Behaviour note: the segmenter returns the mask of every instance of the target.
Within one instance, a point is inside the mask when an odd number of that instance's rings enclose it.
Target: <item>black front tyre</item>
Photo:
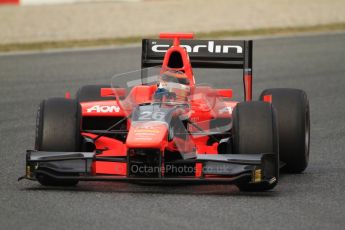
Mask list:
[[[273,153],[272,167],[272,171],[275,178],[275,181],[271,184],[264,181],[257,183],[250,183],[246,182],[237,184],[237,185],[241,191],[262,191],[269,190],[275,187],[278,181],[279,175],[279,160],[278,137],[276,117],[275,112],[271,104],[264,102],[257,101],[253,102],[245,102],[237,104],[233,112],[233,126],[232,130],[233,134],[233,152],[236,154],[250,154]]]
[[[303,91],[298,89],[280,88],[274,89],[267,89],[262,92],[260,98],[262,101],[265,95],[272,95],[272,106],[277,110],[279,133],[279,144],[280,160],[287,164],[282,169],[283,171],[291,173],[300,173],[304,171],[308,164],[309,159],[310,127],[310,117],[309,102],[306,93]]]
[[[35,149],[39,151],[50,151],[73,152],[77,152],[81,150],[81,137],[80,132],[81,110],[80,105],[76,100],[61,98],[52,98],[47,100],[43,100],[40,104],[37,114],[36,128]],[[36,178],[42,185],[49,186],[72,186],[77,184],[79,180],[59,180],[43,175],[37,175]]]

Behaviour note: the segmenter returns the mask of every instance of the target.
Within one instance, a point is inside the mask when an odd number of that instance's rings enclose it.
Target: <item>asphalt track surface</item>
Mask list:
[[[256,41],[254,47],[254,94],[256,98],[264,88],[277,87],[294,87],[304,89],[309,96],[311,109],[311,142],[310,165],[302,175],[283,175],[279,184],[273,191],[261,193],[242,193],[234,186],[229,185],[215,186],[147,186],[122,183],[82,182],[75,188],[67,189],[42,187],[36,183],[28,181],[16,182],[17,177],[24,174],[25,149],[33,148],[36,108],[41,99],[50,97],[63,96],[66,89],[75,92],[81,85],[96,83],[109,83],[111,75],[139,68],[140,64],[140,47],[118,49],[0,56],[0,128],[1,132],[0,189],[0,229],[159,229],[321,229],[344,229],[345,221],[345,102],[345,34],[335,34],[305,37],[270,39]],[[201,82],[210,82],[219,86],[229,82],[235,93],[242,90],[240,73],[224,70],[197,72],[197,79]]]

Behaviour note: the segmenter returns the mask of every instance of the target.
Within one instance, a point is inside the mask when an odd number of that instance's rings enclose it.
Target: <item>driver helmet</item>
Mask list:
[[[156,95],[165,96],[167,99],[172,100],[184,102],[187,101],[190,91],[189,79],[188,79],[186,74],[181,71],[169,70],[160,74],[158,79],[157,86],[157,90],[155,94],[156,97]]]

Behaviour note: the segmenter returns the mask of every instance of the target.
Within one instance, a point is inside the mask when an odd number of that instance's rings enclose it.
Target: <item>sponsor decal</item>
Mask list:
[[[243,53],[243,49],[241,46],[237,45],[216,45],[215,46],[214,41],[208,41],[208,43],[204,45],[193,45],[195,46],[187,45],[179,45],[184,48],[185,48],[188,53],[198,53],[201,51],[200,50],[209,52],[210,53],[227,53],[234,52],[238,54],[239,54]],[[154,41],[151,48],[153,52],[160,53],[164,53],[169,49],[170,45],[164,44],[158,44]]]
[[[150,141],[153,139],[149,137],[135,137],[135,140],[139,140]]]
[[[96,105],[92,107],[87,109],[88,114],[89,113],[93,112],[102,113],[109,113],[116,112],[116,113],[120,111],[120,107],[119,106],[111,105],[113,106],[101,105]]]
[[[136,129],[135,128],[134,133],[141,133],[139,134],[146,133],[160,133],[160,131],[159,130],[151,129]]]

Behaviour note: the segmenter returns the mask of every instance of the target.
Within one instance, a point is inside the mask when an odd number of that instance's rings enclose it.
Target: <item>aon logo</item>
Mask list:
[[[120,110],[119,106],[104,106],[96,105],[92,107],[87,109],[87,112],[92,113],[90,112],[104,113],[119,112]]]

